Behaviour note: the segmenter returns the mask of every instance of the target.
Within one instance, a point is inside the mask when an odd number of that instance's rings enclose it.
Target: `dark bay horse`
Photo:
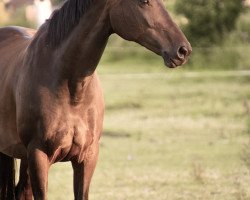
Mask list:
[[[166,65],[172,68],[185,63],[191,51],[191,46],[181,31],[172,20],[165,9],[162,0],[67,0],[62,7],[53,13],[50,19],[46,21],[38,31],[19,27],[8,27],[0,28],[0,200],[20,199],[31,200],[33,195],[35,200],[43,200],[47,199],[48,172],[51,165],[56,162],[71,161],[74,173],[74,195],[76,200],[88,199],[88,192],[91,179],[97,161],[100,137],[102,130],[104,107],[103,95],[98,77],[95,71],[110,35],[115,33],[127,40],[136,42],[163,57]],[[14,181],[14,158],[21,159],[20,180],[16,187]]]

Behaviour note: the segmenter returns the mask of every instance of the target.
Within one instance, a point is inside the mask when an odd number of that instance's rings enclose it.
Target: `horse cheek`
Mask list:
[[[124,12],[124,9],[120,6],[112,9],[110,13],[110,19],[111,25],[113,29],[114,33],[118,34],[121,37],[126,40],[130,41],[134,41],[135,38],[134,31],[135,28],[133,23],[132,23],[127,19],[131,18],[129,17],[130,13]]]

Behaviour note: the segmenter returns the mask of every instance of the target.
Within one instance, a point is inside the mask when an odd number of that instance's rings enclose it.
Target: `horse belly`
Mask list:
[[[21,145],[21,141],[17,131],[16,118],[16,105],[14,97],[14,92],[12,87],[11,89],[11,85],[10,80],[7,76],[3,75],[2,78],[3,78],[0,82],[0,92],[1,90],[0,97],[0,151],[13,157],[20,157],[19,152],[24,152],[20,150],[23,149],[23,145]]]
[[[1,152],[9,156],[17,158],[22,158],[26,157],[26,149],[24,145],[22,143],[16,132],[12,132],[7,130],[0,129],[0,152]]]

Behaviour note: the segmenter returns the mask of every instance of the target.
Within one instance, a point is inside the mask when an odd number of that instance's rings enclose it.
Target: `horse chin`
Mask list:
[[[179,66],[174,62],[171,60],[163,58],[164,59],[164,63],[166,67],[173,68],[175,68]]]
[[[167,52],[163,52],[162,55],[164,62],[165,66],[169,67],[170,68],[176,68],[178,66],[176,62],[172,59],[171,58],[168,54]]]
[[[174,59],[172,59],[165,51],[162,55],[164,62],[165,66],[169,67],[170,68],[175,68],[182,65],[186,63],[186,60],[182,61]]]

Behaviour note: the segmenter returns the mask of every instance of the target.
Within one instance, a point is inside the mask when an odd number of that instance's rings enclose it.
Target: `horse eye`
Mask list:
[[[149,0],[140,0],[140,3],[143,4],[149,4]]]

